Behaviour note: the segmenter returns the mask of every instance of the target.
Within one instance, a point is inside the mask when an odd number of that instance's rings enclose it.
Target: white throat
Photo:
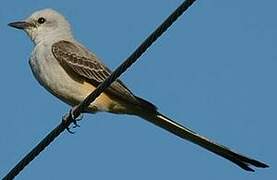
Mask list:
[[[45,33],[43,33],[32,31],[26,31],[26,32],[31,39],[34,43],[35,44],[39,44],[40,42],[47,41],[54,41],[56,42],[62,40],[72,40],[73,38],[72,32],[67,29],[57,29],[57,30]]]

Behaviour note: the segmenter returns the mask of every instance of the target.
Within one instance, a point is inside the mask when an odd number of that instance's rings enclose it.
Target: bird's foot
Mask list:
[[[81,119],[83,119],[83,115],[82,114],[77,117],[75,117],[73,113],[76,107],[72,107],[74,108],[70,109],[69,113],[63,116],[63,121],[66,121],[69,115],[72,120],[73,126],[72,128],[76,128],[81,126],[76,122],[83,120]],[[71,129],[69,126],[66,128],[67,130],[70,134],[74,134],[75,132],[71,130]]]

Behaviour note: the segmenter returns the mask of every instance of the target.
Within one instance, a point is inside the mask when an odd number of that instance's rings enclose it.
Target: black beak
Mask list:
[[[34,25],[28,22],[22,21],[16,21],[18,22],[14,22],[7,24],[10,26],[17,29],[25,29],[29,27],[32,27]]]

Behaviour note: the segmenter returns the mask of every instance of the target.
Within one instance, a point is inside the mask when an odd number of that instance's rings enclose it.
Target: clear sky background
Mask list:
[[[257,0],[229,1],[215,0],[203,1],[199,0],[174,24],[162,38],[155,43],[131,69],[121,77],[134,93],[151,101],[159,107],[160,111],[179,122],[216,141],[226,145],[237,151],[268,163],[271,167],[267,169],[259,169],[254,173],[244,171],[228,161],[177,137],[137,117],[112,115],[107,113],[99,113],[95,115],[86,115],[74,135],[65,132],[23,171],[17,178],[22,180],[39,179],[161,179],[205,179],[268,180],[277,178],[276,112],[277,102],[277,50],[277,4],[276,0],[261,1]],[[87,1],[27,0],[23,1],[13,0],[1,2],[0,11],[1,66],[0,77],[1,86],[0,167],[1,178],[51,130],[60,122],[62,115],[68,111],[69,107],[51,95],[39,85],[33,77],[28,64],[28,58],[34,45],[24,33],[6,26],[9,22],[26,18],[34,11],[44,8],[53,8],[63,13],[72,24],[75,37],[92,50],[112,69],[121,63],[141,42],[151,32],[183,1],[179,0],[163,0],[157,1],[141,0],[137,1],[129,0],[105,1],[99,0]]]

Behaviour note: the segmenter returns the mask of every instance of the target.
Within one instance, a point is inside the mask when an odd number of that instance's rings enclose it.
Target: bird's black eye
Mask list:
[[[45,18],[41,17],[38,19],[38,23],[41,24],[42,24],[47,20]]]

